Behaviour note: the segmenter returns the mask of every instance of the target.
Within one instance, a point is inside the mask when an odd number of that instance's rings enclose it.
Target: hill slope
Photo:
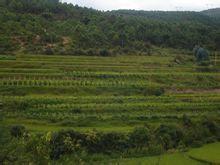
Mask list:
[[[211,9],[202,11],[203,14],[213,17],[218,18],[220,18],[220,8],[213,8],[215,9]]]
[[[1,24],[0,31],[0,53],[9,53],[14,52],[48,54],[71,54],[75,55],[86,54],[92,55],[99,54],[106,56],[110,54],[135,52],[150,53],[150,49],[152,45],[182,49],[192,49],[195,44],[200,44],[212,49],[217,49],[220,38],[219,22],[206,15],[194,12],[161,12],[129,11],[130,10],[121,11],[103,12],[92,9],[84,8],[65,3],[61,3],[57,0],[18,0],[8,1],[4,0],[0,2],[0,20]]]

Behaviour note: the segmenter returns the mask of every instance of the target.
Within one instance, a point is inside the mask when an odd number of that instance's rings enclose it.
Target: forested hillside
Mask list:
[[[203,11],[201,12],[204,14],[212,17],[219,18],[220,18],[220,8],[213,8],[215,9],[211,9]]]
[[[112,54],[123,53],[132,53],[139,52],[149,54],[152,46],[168,47],[178,49],[186,49],[191,50],[195,44],[200,44],[212,50],[219,49],[220,41],[220,36],[219,21],[202,13],[194,12],[161,12],[153,11],[149,12],[143,11],[133,11],[125,10],[119,11],[103,12],[92,9],[80,7],[65,3],[61,3],[57,0],[0,0],[0,53],[4,54],[14,52],[45,54],[61,54],[78,55],[82,54],[95,55],[99,54],[105,56]]]

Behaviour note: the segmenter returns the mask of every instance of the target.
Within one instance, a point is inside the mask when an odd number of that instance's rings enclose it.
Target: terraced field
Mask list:
[[[93,129],[104,131],[112,131],[127,132],[138,126],[149,124],[156,125],[163,123],[179,122],[179,118],[186,114],[196,120],[203,116],[214,116],[219,115],[220,109],[220,65],[209,67],[200,67],[192,63],[191,57],[186,56],[181,64],[175,62],[176,56],[130,56],[108,57],[85,57],[83,56],[75,57],[28,55],[19,55],[17,56],[1,56],[0,61],[0,100],[4,119],[0,124],[7,125],[21,124],[26,126],[29,130],[38,132],[47,131],[53,131],[71,128],[80,131],[87,131]]]
[[[197,149],[193,149],[188,152],[182,153],[178,153],[166,154],[159,156],[148,157],[138,158],[129,159],[117,160],[112,161],[112,163],[123,165],[147,165],[145,164],[152,165],[169,165],[174,164],[183,165],[187,164],[192,165],[196,165],[215,164],[220,164],[220,158],[219,160],[220,150],[220,143],[215,143],[211,144],[208,144],[203,147]]]

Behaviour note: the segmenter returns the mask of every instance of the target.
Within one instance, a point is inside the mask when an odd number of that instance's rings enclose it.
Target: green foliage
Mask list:
[[[18,138],[19,138],[23,137],[26,132],[26,130],[24,126],[20,125],[14,125],[16,126],[12,126],[10,130],[11,136]]]
[[[45,50],[45,54],[48,55],[53,55],[54,53],[53,49],[49,47],[48,46]]]
[[[190,120],[190,116],[189,118],[188,116],[184,114],[183,117],[183,125],[187,127],[189,127],[193,124],[191,118]]]
[[[220,134],[220,128],[214,120],[209,119],[205,119],[202,124],[204,127],[205,128],[206,128],[213,134],[219,136]]]
[[[140,149],[135,151],[141,153],[144,151],[150,155],[156,155],[161,153],[166,150],[173,149],[182,148],[188,146],[199,146],[206,143],[203,138],[208,139],[212,137],[220,137],[217,133],[216,126],[213,126],[212,121],[206,119],[205,121],[201,121],[201,124],[192,124],[186,129],[184,129],[179,126],[178,127],[169,125],[161,125],[157,128],[155,132],[152,132],[152,128],[141,127],[134,129],[131,133],[127,134],[123,134],[114,132],[108,133],[100,133],[96,132],[80,133],[72,130],[56,132],[57,133],[47,134],[45,137],[49,143],[29,143],[32,144],[40,144],[44,146],[48,145],[51,159],[59,159],[62,155],[71,154],[81,155],[85,150],[88,154],[101,153],[105,154],[122,153],[129,153],[128,151],[134,149]],[[208,127],[209,133],[204,126],[204,125]],[[185,139],[187,137],[189,141]],[[193,135],[190,134],[193,133]]]
[[[199,160],[197,161],[204,162],[206,164],[219,164],[220,162],[219,154],[220,154],[219,148],[220,144],[220,143],[211,143],[213,144],[209,144],[200,148],[194,149],[191,150],[188,154],[189,156],[195,160]]]
[[[49,131],[46,135],[29,135],[29,137],[24,140],[26,140],[24,148],[25,148],[25,153],[23,153],[28,155],[27,157],[32,161],[37,164],[47,164],[50,160],[50,149],[49,142],[51,134]]]
[[[151,140],[151,138],[150,134],[151,134],[148,128],[144,127],[139,127],[141,128],[136,128],[129,136],[130,143],[134,145],[137,149],[138,148],[142,149],[143,147],[147,147],[149,144]]]
[[[0,154],[0,164],[80,164],[84,162],[97,161],[93,164],[101,163],[102,159],[138,157],[156,155],[168,152],[184,151],[193,146],[198,146],[219,140],[219,95],[218,91],[219,81],[218,65],[214,68],[210,67],[209,72],[198,72],[197,67],[191,62],[192,56],[183,55],[183,52],[159,49],[158,54],[163,51],[163,56],[136,56],[128,55],[113,57],[93,57],[85,56],[79,57],[65,56],[25,55],[17,55],[13,57],[7,55],[1,56],[0,83],[0,93],[1,113],[4,117],[0,120],[0,126],[5,126],[8,135],[3,135],[5,131],[1,131],[0,137],[2,142]],[[31,132],[20,138],[12,138],[9,127],[13,125],[22,125]],[[177,63],[174,64],[175,59],[181,61],[181,65]],[[86,50],[81,49],[83,53],[90,54]],[[203,116],[208,116],[205,120],[200,121]],[[97,50],[90,48],[91,52],[98,52]],[[209,118],[212,114],[216,118]],[[49,44],[54,49],[54,44]],[[125,51],[125,47],[119,51]]]
[[[110,55],[110,54],[108,50],[104,49],[102,50],[100,50],[100,56],[105,56],[103,57],[108,56]]]
[[[199,46],[195,46],[194,51],[193,49],[194,53],[194,54],[196,58],[197,62],[202,63],[204,66],[205,62],[209,61],[209,56],[208,51],[203,48]]]
[[[183,134],[182,130],[174,126],[162,125],[156,130],[156,136],[158,140],[163,146],[165,150],[166,150],[177,147],[183,136]]]
[[[101,49],[96,55],[108,56],[107,50],[115,49],[117,47],[127,51],[122,53],[131,52],[140,52],[143,54],[149,54],[153,45],[164,47],[168,47],[186,49],[190,50],[195,43],[200,43],[211,49],[218,49],[219,35],[218,21],[201,13],[191,12],[161,12],[153,11],[149,12],[141,11],[128,11],[130,10],[121,11],[103,12],[59,2],[58,0],[13,0],[11,1],[2,1],[1,6],[0,19],[2,23],[0,29],[1,33],[5,35],[0,41],[2,48],[0,46],[0,52],[12,52],[13,50],[18,50],[17,45],[15,49],[14,45],[17,44],[21,47],[23,52],[30,53],[42,53],[42,51],[36,51],[27,47],[30,44],[42,50],[50,44],[53,44],[54,52],[57,55],[63,49],[62,54],[76,54],[78,49],[82,49],[85,51],[93,49],[97,51]],[[13,43],[7,39],[13,38]],[[68,42],[65,41],[65,37],[69,38]],[[210,35],[203,36],[209,33]]]
[[[0,36],[0,54],[4,54],[15,50],[17,48],[16,44],[13,43],[10,37]]]
[[[85,135],[82,134],[74,131],[63,131],[56,133],[52,134],[50,141],[51,151],[50,155],[51,159],[57,159],[61,156],[60,155],[73,153],[78,152],[79,152],[81,148],[85,143]]]

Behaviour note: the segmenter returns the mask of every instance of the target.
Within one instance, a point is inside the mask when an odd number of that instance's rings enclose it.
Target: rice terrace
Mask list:
[[[170,165],[191,165],[220,164],[220,44],[220,12],[219,8],[196,12],[177,12],[122,10],[102,11],[52,0],[39,1],[15,0],[11,1],[1,0],[0,5],[0,75],[0,164],[75,164]]]

